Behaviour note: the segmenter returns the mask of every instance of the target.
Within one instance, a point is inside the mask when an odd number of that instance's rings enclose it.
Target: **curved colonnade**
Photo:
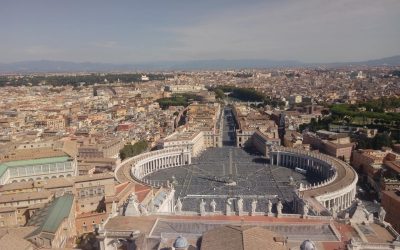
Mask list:
[[[156,187],[160,186],[166,183],[160,183],[153,181],[142,179],[146,176],[152,173],[163,169],[185,165],[191,164],[191,153],[187,150],[180,148],[168,148],[144,153],[128,159],[124,161],[116,168],[115,173],[116,178],[120,183],[128,181],[133,181],[152,186]]]
[[[319,176],[323,181],[307,186],[301,186],[297,191],[299,197],[312,203],[312,207],[316,208],[321,211],[325,209],[338,211],[348,208],[352,203],[356,194],[356,186],[358,178],[356,172],[346,163],[328,155],[302,150],[283,147],[273,147],[269,153],[271,164],[291,168],[300,168]],[[159,170],[174,167],[191,164],[191,155],[190,151],[177,147],[147,152],[128,159],[124,161],[116,168],[115,173],[116,178],[120,183],[128,181],[132,181],[155,187],[159,187],[166,184],[155,181],[145,180],[144,177]]]
[[[320,176],[324,181],[307,186],[300,186],[298,193],[300,197],[314,203],[314,208],[316,204],[311,200],[313,199],[317,200],[323,207],[329,210],[342,210],[348,208],[352,203],[355,198],[356,192],[356,186],[358,179],[356,172],[352,168],[351,166],[340,160],[330,156],[318,153],[302,150],[283,147],[273,147],[269,153],[271,164],[291,168],[300,168]]]

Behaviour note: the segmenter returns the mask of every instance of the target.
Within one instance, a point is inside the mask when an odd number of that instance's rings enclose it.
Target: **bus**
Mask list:
[[[307,172],[307,170],[296,167],[295,170],[297,172],[302,174],[306,174]]]

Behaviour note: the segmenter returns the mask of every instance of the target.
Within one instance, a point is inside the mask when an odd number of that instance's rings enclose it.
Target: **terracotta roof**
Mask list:
[[[274,238],[280,238],[281,236],[275,233],[265,229],[259,227],[247,226],[223,226],[208,231],[203,234],[201,245],[201,250],[211,250],[215,249],[224,250],[262,250],[269,249],[280,250],[289,249],[281,243],[276,242]]]
[[[52,193],[47,191],[43,191],[39,192],[27,192],[23,193],[11,194],[0,195],[0,203],[12,202],[21,201],[31,200],[42,199],[46,199],[52,196]]]
[[[33,249],[33,245],[25,239],[17,237],[16,235],[9,233],[8,233],[0,237],[0,249],[16,249],[20,250],[29,249]]]
[[[99,174],[87,175],[78,176],[74,177],[74,182],[76,183],[88,181],[91,181],[105,179],[112,179],[115,177],[110,173],[103,173]]]
[[[117,217],[110,218],[104,226],[106,230],[130,231],[134,231],[138,230],[142,233],[149,235],[149,234],[155,223],[157,219],[158,218],[148,217],[143,217],[123,216],[115,216]]]

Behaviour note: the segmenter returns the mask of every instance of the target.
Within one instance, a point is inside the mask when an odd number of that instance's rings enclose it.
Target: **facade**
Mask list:
[[[40,192],[26,193],[8,194],[0,195],[0,211],[3,211],[9,215],[14,216],[12,210],[16,210],[16,223],[14,219],[8,220],[4,220],[4,226],[9,226],[13,224],[17,224],[19,226],[24,226],[31,217],[34,212],[38,209],[44,206],[48,203],[53,200],[54,196],[53,194],[47,191],[42,191]]]
[[[388,191],[382,191],[381,196],[381,204],[384,209],[385,209],[386,213],[385,221],[389,222],[397,232],[400,232],[400,212],[399,214],[400,206],[400,189],[396,190]]]
[[[258,111],[244,105],[234,105],[232,111],[237,125],[236,134],[236,147],[246,147],[255,146],[260,149],[260,153],[265,151],[263,144],[273,145],[280,144],[278,129],[278,127],[274,121],[270,120],[266,114],[263,114]],[[259,132],[256,134],[254,133]]]
[[[380,181],[381,174],[383,167],[384,162],[390,152],[390,151],[373,150],[367,149],[363,149],[361,150],[357,150],[353,151],[351,163],[352,167],[359,173],[360,177],[363,181],[367,183],[375,190],[379,192],[381,188]]]
[[[167,137],[162,141],[161,148],[165,149],[176,148],[181,148],[191,152],[192,156],[195,157],[199,155],[206,147],[206,143],[204,142],[208,140],[205,139],[204,132],[202,131],[195,131],[191,132],[175,132],[169,136]]]
[[[119,152],[123,147],[125,143],[123,142],[125,141],[117,139],[113,139],[102,141],[97,141],[92,138],[88,140],[90,141],[85,141],[78,149],[78,156],[80,159],[95,158],[112,158],[118,156]]]
[[[78,214],[99,211],[106,212],[106,205],[104,201],[107,197],[111,197],[115,196],[115,191],[114,176],[108,173],[83,176],[79,176],[68,178],[60,178],[37,181],[32,181],[12,183],[0,187],[0,209],[17,209],[17,219],[19,225],[24,225],[35,210],[42,207],[53,199],[68,194],[72,194],[77,198],[74,209]]]
[[[63,177],[71,177],[77,175],[77,165],[76,160],[68,156],[61,156],[57,157],[52,157],[28,160],[24,160],[12,161],[0,163],[0,184],[3,185],[8,183],[38,180],[44,180],[52,178]]]
[[[321,130],[316,133],[308,132],[303,133],[303,144],[307,144],[311,145],[311,147],[331,156],[341,159],[349,163],[354,145],[354,144],[350,142],[350,138],[347,135]]]
[[[18,218],[17,209],[13,207],[2,207],[4,208],[0,208],[0,227],[15,227],[19,225],[18,222]]]
[[[75,224],[77,236],[85,233],[94,232],[97,227],[97,225],[101,224],[108,218],[109,214],[105,212],[101,213],[88,213],[77,215],[76,214]]]
[[[79,176],[74,178],[74,194],[76,198],[76,210],[77,214],[90,212],[95,211],[100,208],[100,202],[107,196],[111,196],[115,194],[114,176],[108,173],[100,174],[84,176]],[[105,206],[100,209],[105,210]]]
[[[260,131],[258,130],[256,130],[253,134],[251,140],[253,146],[260,152],[264,155],[268,155],[269,148],[272,146],[279,146],[280,144],[280,139],[278,138],[273,137],[269,137]]]

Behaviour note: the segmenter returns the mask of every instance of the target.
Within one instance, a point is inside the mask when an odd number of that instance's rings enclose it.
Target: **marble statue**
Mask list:
[[[154,197],[152,197],[149,202],[147,206],[147,210],[150,214],[151,213],[155,211],[154,201]]]
[[[205,208],[206,202],[202,199],[201,198],[200,205],[200,214],[205,214]]]
[[[291,176],[289,176],[289,181],[290,185],[293,185],[294,181],[293,177]]]
[[[243,210],[243,200],[240,196],[238,200],[237,201],[238,211],[240,214]]]
[[[379,220],[380,222],[384,222],[385,216],[386,216],[386,212],[384,208],[381,206],[379,210],[379,215],[378,213]]]
[[[270,214],[272,213],[272,203],[270,199],[268,199],[267,204],[267,213]]]
[[[125,208],[124,215],[127,216],[137,216],[141,214],[139,207],[139,203],[135,194],[133,193],[130,195],[129,195],[127,204]]]
[[[282,214],[283,205],[280,199],[277,204],[277,214],[280,215]]]
[[[178,198],[176,204],[176,212],[181,212],[182,211],[182,207],[183,205],[179,197]]]
[[[251,213],[254,214],[256,212],[257,200],[255,199],[254,198],[251,204]]]
[[[230,198],[227,198],[226,203],[226,213],[228,216],[231,212],[231,208],[232,202]]]
[[[309,206],[307,202],[304,202],[303,207],[303,216],[307,216],[309,212]]]
[[[144,205],[140,204],[139,205],[139,210],[142,215],[148,215],[149,213],[147,209]]]
[[[216,210],[216,203],[214,199],[213,199],[210,204],[211,207],[211,211],[214,213]]]

